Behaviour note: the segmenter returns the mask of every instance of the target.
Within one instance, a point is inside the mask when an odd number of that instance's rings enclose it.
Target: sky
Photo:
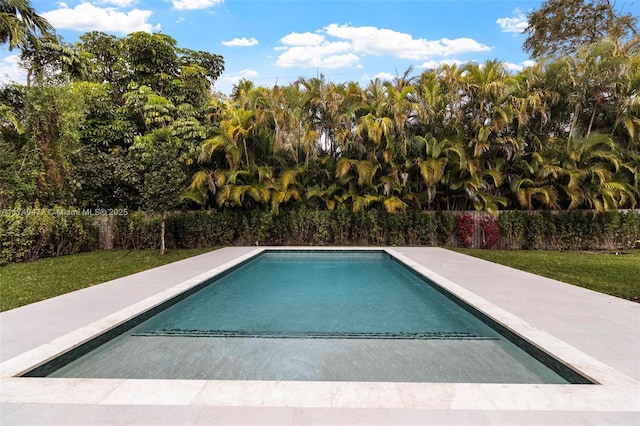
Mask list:
[[[257,85],[271,87],[275,84],[286,84],[300,77],[315,77],[321,74],[328,80],[338,82],[355,81],[365,86],[374,78],[387,79],[402,75],[409,67],[414,67],[413,76],[444,63],[484,62],[491,59],[499,59],[510,70],[517,71],[530,64],[530,57],[521,49],[525,36],[520,33],[527,26],[526,13],[540,7],[542,1],[498,0],[186,0],[68,0],[61,2],[50,0],[31,0],[31,6],[54,26],[65,42],[75,43],[84,32],[96,30],[122,37],[134,31],[161,32],[175,38],[178,46],[223,55],[226,69],[213,88],[228,95],[241,77],[250,80]],[[0,51],[0,84],[10,81],[25,82],[25,72],[19,67],[17,53],[2,47]]]

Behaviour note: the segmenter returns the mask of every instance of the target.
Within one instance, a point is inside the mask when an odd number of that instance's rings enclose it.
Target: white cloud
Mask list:
[[[380,72],[371,77],[367,74],[363,74],[362,80],[369,81],[377,79],[390,81],[394,79],[395,77],[393,74],[385,72]]]
[[[14,82],[23,84],[26,83],[26,71],[19,64],[19,55],[11,55],[3,58],[0,62],[0,83],[3,84]]]
[[[328,34],[341,39],[350,40],[355,51],[375,55],[389,55],[405,59],[424,59],[429,56],[437,55],[442,56],[470,52],[487,51],[491,48],[469,38],[460,38],[451,40],[446,38],[431,41],[421,38],[415,39],[412,35],[387,29],[367,26],[359,27],[353,27],[346,25],[331,24],[323,28]]]
[[[233,74],[226,75],[222,75],[219,79],[221,81],[231,83],[236,83],[242,79],[250,80],[254,78],[258,77],[259,73],[255,70],[251,69],[243,69],[238,72]]]
[[[316,46],[320,44],[325,41],[325,37],[319,34],[307,32],[303,33],[299,33],[293,32],[281,38],[282,43],[288,46]]]
[[[153,25],[147,21],[153,12],[149,10],[134,9],[127,12],[122,12],[110,7],[102,8],[95,6],[90,3],[81,3],[72,9],[63,3],[59,3],[59,9],[40,14],[51,23],[56,28],[72,29],[82,31],[110,31],[119,32],[127,34],[132,32],[141,31],[149,32],[160,29],[160,25]]]
[[[403,59],[421,59],[425,60],[433,56],[446,56],[470,52],[488,51],[492,49],[470,38],[430,40],[415,38],[409,34],[386,29],[369,26],[355,27],[347,25],[330,24],[317,32],[291,33],[281,38],[282,46],[277,46],[275,50],[281,52],[276,64],[282,67],[327,67],[333,68],[357,66],[360,59],[359,55],[391,56]]]
[[[205,9],[223,2],[223,0],[172,0],[173,7],[177,10],[196,10]]]
[[[185,18],[183,17],[179,17],[176,21],[176,23],[180,24],[181,23],[185,21]]]
[[[504,68],[508,71],[516,71],[516,72],[520,71],[525,68],[523,67],[525,66],[509,62],[503,62],[503,64]]]
[[[221,43],[226,46],[235,47],[247,47],[256,45],[259,43],[257,39],[253,38],[248,39],[245,37],[241,38],[235,38],[229,41],[222,41]]]
[[[495,21],[501,27],[503,32],[520,33],[527,28],[528,24],[527,17],[518,9],[514,10],[515,17],[510,17],[500,18]]]
[[[503,65],[507,71],[513,71],[518,72],[524,69],[525,68],[530,67],[536,64],[536,62],[531,60],[526,60],[519,64],[508,62],[504,62]]]
[[[335,68],[348,67],[355,64],[359,61],[359,57],[353,53],[348,51],[352,48],[349,42],[324,42],[320,45],[300,46],[296,46],[289,48],[280,55],[275,63],[279,66],[287,68],[293,67],[310,68],[318,67],[329,68]]]
[[[137,0],[100,0],[99,3],[102,4],[110,4],[119,7],[127,7],[131,6],[137,2]]]
[[[437,61],[433,60],[429,60],[418,66],[418,68],[431,69],[436,69],[444,65],[461,65],[467,63],[467,62],[458,59],[448,58],[450,59],[445,59]]]

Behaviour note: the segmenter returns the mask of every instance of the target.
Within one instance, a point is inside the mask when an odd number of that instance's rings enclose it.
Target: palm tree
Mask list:
[[[424,145],[424,149],[425,159],[420,156],[416,157],[414,161],[418,167],[423,182],[426,187],[426,201],[430,209],[436,197],[437,192],[437,188],[444,178],[447,167],[452,168],[459,167],[465,160],[465,153],[464,146],[458,141],[446,139],[438,140],[429,133],[426,137],[416,136],[416,140],[421,146]]]
[[[3,0],[0,4],[0,44],[8,43],[9,51],[24,44],[29,40],[33,41],[37,39],[38,35],[47,37],[52,36],[55,30],[43,17],[39,16],[31,5],[29,0]]]
[[[471,120],[470,127],[473,137],[470,142],[474,156],[480,156],[490,150],[501,151],[508,160],[521,149],[518,139],[504,137],[505,131],[512,120],[513,114],[509,100],[512,94],[514,84],[507,78],[503,65],[497,61],[488,61],[482,65],[470,64],[464,68],[467,73],[465,80],[466,92],[468,99],[464,107],[466,116]]]
[[[549,71],[544,62],[539,62],[528,68],[515,77],[514,86],[515,90],[512,99],[514,110],[514,116],[517,120],[517,129],[520,135],[524,136],[528,142],[534,144],[533,148],[539,148],[541,144],[541,139],[550,133],[549,124],[552,118],[552,107],[557,104],[560,99],[560,94],[547,84],[546,78]]]
[[[220,124],[221,130],[233,143],[237,148],[237,142],[241,140],[243,148],[246,164],[245,162],[246,168],[250,166],[249,152],[247,144],[247,140],[256,123],[256,115],[254,110],[249,110],[239,107],[237,107],[230,102],[226,102],[225,117]]]
[[[301,201],[302,195],[300,185],[298,179],[298,175],[304,170],[303,166],[296,169],[286,169],[281,172],[279,177],[273,181],[271,196],[271,210],[273,214],[278,215],[281,204],[286,203],[292,200]]]
[[[20,134],[24,133],[24,127],[17,116],[16,116],[11,107],[4,105],[0,105],[0,124],[3,124],[3,122],[8,122],[13,127],[16,132]]]
[[[550,156],[556,156],[561,159],[562,173],[556,183],[565,195],[568,209],[591,208],[601,211],[618,208],[622,206],[636,206],[638,201],[637,190],[629,180],[629,174],[637,182],[637,168],[626,166],[618,148],[609,136],[593,132],[588,138],[568,139],[565,149],[561,150],[556,147]]]
[[[626,140],[625,145],[630,148],[640,148],[640,55],[635,56],[627,59],[627,63],[621,76],[622,81],[618,88],[617,93],[614,93],[617,108],[614,109],[616,115],[612,131],[612,135],[617,136],[617,140]],[[620,128],[622,132],[617,132]],[[619,134],[624,132],[625,134]]]
[[[336,134],[339,127],[340,116],[342,104],[344,100],[343,95],[344,90],[334,83],[325,81],[325,77],[321,73],[320,77],[307,79],[301,78],[295,83],[301,88],[302,98],[302,106],[308,120],[318,136],[320,141],[324,141],[324,147],[331,155],[335,155],[337,147],[336,142]]]
[[[505,167],[504,180],[509,186],[509,195],[513,198],[514,206],[529,210],[532,209],[542,208],[559,209],[558,199],[559,199],[557,188],[553,184],[563,172],[558,160],[554,158],[545,158],[539,151],[534,151],[526,154],[511,162]]]
[[[416,94],[416,88],[409,84],[408,73],[412,71],[409,69],[402,78],[396,78],[395,84],[387,83],[387,92],[390,100],[387,111],[393,123],[393,136],[390,141],[394,144],[386,149],[398,151],[404,159],[407,156],[408,150],[409,133],[407,127],[415,122],[419,107]]]

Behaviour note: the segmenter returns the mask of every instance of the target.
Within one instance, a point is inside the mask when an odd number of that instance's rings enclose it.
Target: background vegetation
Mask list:
[[[355,214],[342,204],[331,210],[321,210],[302,206],[284,208],[277,217],[268,211],[254,210],[221,210],[171,211],[166,214],[166,248],[179,249],[235,245],[319,245],[454,246],[484,248],[573,250],[628,250],[640,244],[640,214],[633,212],[624,213],[615,211],[598,214],[580,211],[547,212],[539,214],[523,211],[505,211],[495,217],[487,215],[455,215],[449,212],[425,212],[414,210],[389,214],[382,208],[373,208]],[[16,212],[0,216],[0,265],[76,253],[97,248],[97,229],[92,216],[56,214],[42,209],[38,214],[21,214]],[[157,249],[160,245],[158,231],[162,217],[137,210],[126,215],[111,216],[112,247],[123,249]]]
[[[77,252],[96,246],[88,217],[51,218],[45,214],[18,218],[23,212],[58,207],[71,210],[119,209],[132,214],[119,219],[117,242],[120,247],[184,247],[235,243],[350,244],[445,244],[468,240],[467,219],[451,219],[447,212],[474,210],[491,214],[505,210],[575,211],[590,208],[600,213],[637,207],[640,200],[640,41],[636,16],[618,13],[608,1],[549,0],[530,13],[525,48],[537,62],[520,72],[510,74],[499,60],[442,67],[416,74],[411,68],[391,81],[373,80],[368,84],[328,82],[322,75],[268,88],[242,80],[228,97],[211,91],[211,86],[224,70],[224,59],[217,54],[180,47],[168,34],[136,32],[121,38],[95,31],[84,34],[77,43],[65,44],[25,0],[8,0],[0,5],[0,43],[19,51],[28,76],[26,84],[11,84],[0,87],[0,191],[2,263]],[[484,246],[499,246],[499,230],[510,248],[591,247],[598,238],[628,246],[639,238],[633,219],[602,216],[590,224],[586,216],[546,215],[542,219],[514,214],[481,224]],[[620,236],[612,224],[624,224]]]
[[[389,212],[410,210],[589,209],[603,210],[636,207],[639,198],[640,98],[640,47],[635,16],[617,14],[608,1],[548,1],[530,15],[525,46],[538,62],[518,73],[508,73],[500,60],[447,66],[413,75],[411,68],[391,81],[374,80],[364,87],[355,82],[333,83],[321,76],[267,89],[242,80],[229,97],[211,92],[211,85],[225,68],[222,56],[178,47],[170,35],[138,32],[121,38],[98,32],[85,33],[76,44],[63,44],[43,22],[26,20],[35,14],[22,1],[12,0],[3,6],[14,20],[1,21],[0,40],[19,50],[29,77],[26,85],[6,84],[0,91],[0,208],[31,205],[144,209],[161,213],[180,204],[187,208],[261,210],[278,214],[281,206],[295,204],[330,211],[343,204],[356,213],[377,205]],[[574,25],[558,32],[556,22]]]

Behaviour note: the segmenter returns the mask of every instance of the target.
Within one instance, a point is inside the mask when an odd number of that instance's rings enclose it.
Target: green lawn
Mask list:
[[[640,302],[640,250],[630,250],[620,254],[608,252],[587,252],[530,250],[496,250],[462,249],[455,248],[455,251],[547,277],[596,291]]]
[[[213,250],[212,247],[203,249],[169,250],[161,257],[158,251],[112,250],[90,252],[55,258],[49,258],[27,263],[11,264],[0,268],[0,311],[4,311],[100,283],[162,265],[200,254]]]
[[[135,251],[117,250],[99,251],[5,266],[0,268],[0,312],[127,275],[213,250],[211,247],[203,249],[172,250],[162,257],[158,251]],[[463,249],[453,249],[459,252],[608,294],[633,300],[640,301],[640,250],[632,250],[620,255],[596,252],[526,251]]]

